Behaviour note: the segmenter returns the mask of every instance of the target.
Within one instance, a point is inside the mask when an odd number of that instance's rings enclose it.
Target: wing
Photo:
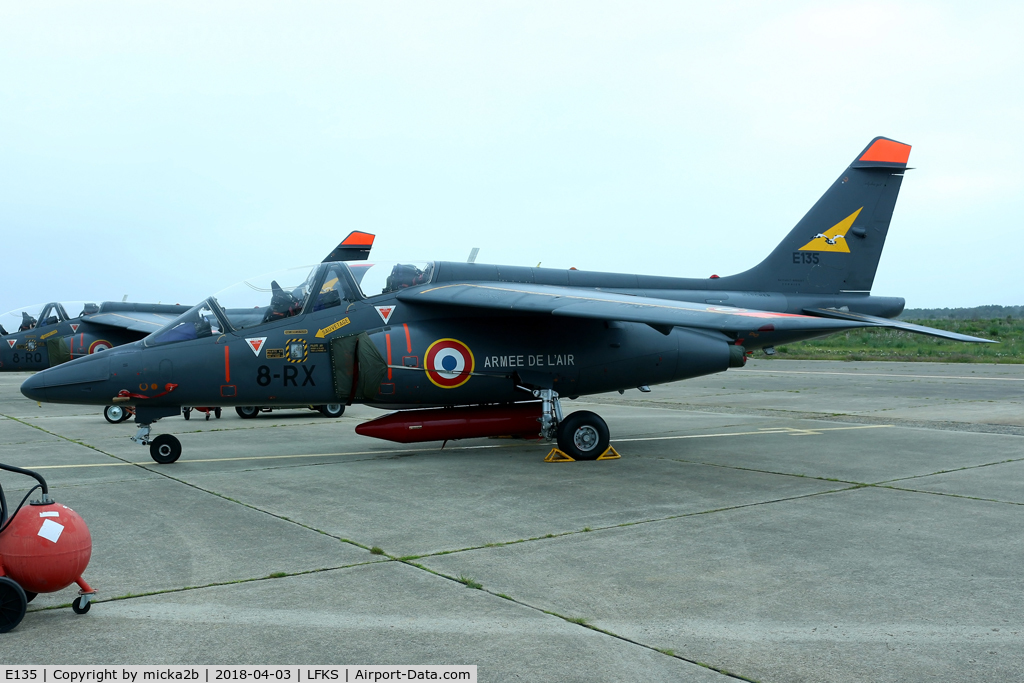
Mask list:
[[[82,320],[88,323],[123,329],[147,335],[159,329],[183,313],[189,310],[190,306],[154,304],[139,304],[127,302],[105,302],[100,305],[99,312],[82,316]]]
[[[815,316],[820,316],[835,319],[864,322],[868,326],[877,326],[902,330],[942,338],[963,342],[984,343],[1000,343],[995,341],[919,325],[898,320],[883,318],[858,313],[827,309],[804,309],[805,313]]]
[[[827,333],[867,326],[862,323],[794,314],[780,313],[619,294],[585,289],[518,283],[451,283],[418,290],[401,292],[397,298],[407,303],[453,306],[516,312],[643,323],[650,325],[664,332],[675,326],[738,333],[757,331],[790,331]]]
[[[447,284],[399,293],[398,298],[407,303],[464,307],[526,313],[645,323],[665,332],[676,326],[740,334],[767,331],[825,334],[850,329],[869,327],[887,327],[963,341],[984,342],[988,340],[893,320],[826,309],[806,309],[807,315],[773,312],[628,295],[586,289],[519,283],[479,283],[465,282]]]

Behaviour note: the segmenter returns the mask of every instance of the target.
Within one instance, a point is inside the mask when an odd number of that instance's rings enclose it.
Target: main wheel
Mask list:
[[[161,464],[169,464],[174,462],[181,456],[181,445],[178,439],[172,435],[168,434],[162,434],[154,438],[150,444],[150,453],[153,460]]]
[[[84,596],[80,596],[72,602],[72,607],[73,611],[77,614],[84,614],[88,612],[91,606],[91,601],[85,603]]]
[[[239,406],[235,408],[236,413],[243,419],[251,419],[257,417],[260,412],[260,408],[255,406]]]
[[[317,406],[319,411],[323,416],[330,418],[337,418],[343,415],[345,410],[345,405],[341,404],[326,404],[326,405]]]
[[[104,407],[103,414],[105,420],[112,424],[120,423],[126,419],[127,412],[121,405],[112,405]]]
[[[191,407],[183,407],[182,411],[183,415],[184,420],[189,420],[192,409]]]
[[[598,415],[589,411],[578,411],[569,415],[558,425],[557,436],[558,448],[576,460],[595,460],[608,448],[610,439],[609,432],[606,422]]]
[[[0,577],[0,633],[8,632],[19,624],[25,615],[27,606],[27,596],[19,584],[7,577]]]
[[[222,412],[222,408],[218,407],[214,409],[215,418],[220,419]]]

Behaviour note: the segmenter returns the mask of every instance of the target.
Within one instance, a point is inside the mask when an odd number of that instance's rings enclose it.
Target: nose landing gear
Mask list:
[[[144,446],[149,446],[151,459],[160,464],[169,464],[178,460],[182,451],[181,443],[174,435],[164,434],[151,438],[151,425],[163,417],[179,414],[181,411],[181,407],[167,408],[149,408],[137,407],[135,414],[138,427],[137,433],[130,439],[134,442]]]

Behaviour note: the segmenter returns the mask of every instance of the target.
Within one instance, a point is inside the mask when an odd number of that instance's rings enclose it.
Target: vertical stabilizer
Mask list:
[[[882,251],[910,152],[911,146],[883,137],[877,137],[864,149],[767,258],[754,268],[736,275],[717,279],[716,288],[820,294],[870,290]]]

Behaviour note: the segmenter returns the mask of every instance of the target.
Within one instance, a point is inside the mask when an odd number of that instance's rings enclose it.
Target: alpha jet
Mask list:
[[[45,369],[80,357],[142,339],[189,310],[192,306],[121,302],[104,302],[99,304],[82,301],[64,301],[24,307],[0,315],[0,371],[29,371]],[[325,261],[357,261],[367,259],[374,241],[374,235],[354,230],[326,257]],[[81,311],[73,318],[68,312]]]
[[[870,294],[911,147],[882,137],[872,140],[766,259],[749,270],[726,278],[697,279],[448,262],[349,264],[333,261],[279,275],[213,296],[141,341],[40,372],[21,385],[24,395],[40,401],[101,404],[113,400],[134,406],[139,429],[133,440],[148,445],[154,461],[175,462],[182,450],[173,435],[150,436],[152,424],[188,405],[275,405],[361,403],[399,411],[357,426],[357,433],[406,442],[500,435],[519,435],[556,439],[560,449],[575,459],[595,459],[607,450],[610,434],[604,419],[589,410],[563,414],[561,399],[692,378],[742,366],[751,351],[855,328],[887,327],[963,341],[988,341],[890,319],[902,312],[904,299]]]
[[[23,371],[40,370],[84,356],[142,339],[189,310],[190,306],[120,302],[89,303],[64,301],[17,309],[0,316],[0,371]],[[73,318],[68,312],[80,311]]]

